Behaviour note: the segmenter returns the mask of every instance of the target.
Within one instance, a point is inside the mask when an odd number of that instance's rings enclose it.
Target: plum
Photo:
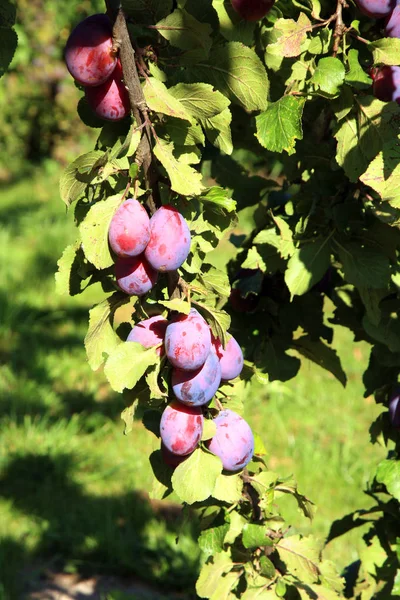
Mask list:
[[[184,456],[194,451],[198,444],[201,438],[203,430],[204,419],[201,408],[186,406],[177,401],[173,401],[165,409],[161,417],[160,428],[160,434],[162,442],[168,451],[176,455]]]
[[[400,38],[400,5],[397,5],[392,12],[386,24],[385,31],[387,37],[395,37]]]
[[[203,366],[193,371],[189,371],[175,368],[172,371],[171,383],[174,394],[182,403],[192,406],[201,406],[210,401],[216,392],[221,381],[221,370],[220,363],[215,351],[211,350]]]
[[[169,322],[160,314],[139,322],[131,329],[126,341],[139,342],[144,348],[157,347],[157,353],[160,357],[164,353],[163,340],[164,342],[165,332]]]
[[[238,471],[245,467],[251,460],[254,452],[254,439],[252,431],[249,425],[240,415],[229,409],[220,412],[214,420],[216,427],[216,433],[212,439],[206,442],[209,450],[220,458],[223,464],[223,468],[228,471]]]
[[[275,1],[276,0],[231,0],[231,4],[235,11],[239,14],[242,19],[249,21],[257,21],[263,18],[271,9]]]
[[[395,101],[400,104],[400,66],[383,66],[375,70],[373,77],[373,92],[376,98],[384,102]]]
[[[395,429],[400,429],[400,388],[397,387],[392,393],[390,397],[389,404],[389,416],[391,424]]]
[[[191,309],[189,315],[180,314],[172,319],[166,330],[165,341],[165,348],[167,357],[173,366],[180,369],[192,371],[199,368],[204,364],[211,349],[211,335],[209,327],[206,322],[196,310]]]
[[[161,443],[161,455],[164,463],[174,469],[180,464],[186,460],[190,455],[190,454],[183,456],[175,454],[171,452],[167,449],[163,443]]]
[[[145,251],[145,255],[150,264],[158,271],[172,271],[178,269],[186,259],[190,250],[191,238],[189,228],[186,221],[180,213],[173,207],[168,204],[159,208],[150,219],[150,240]]]
[[[95,14],[85,19],[75,27],[68,38],[65,50],[65,59],[67,67],[70,73],[77,82],[85,86],[96,86],[105,82],[112,75],[117,63],[117,59],[112,50],[113,43],[112,38],[112,25],[110,20],[106,14]]]
[[[378,18],[388,17],[396,5],[396,0],[356,0],[356,3],[361,11],[369,17]]]
[[[157,281],[158,274],[147,262],[143,255],[137,256],[139,257],[118,258],[115,264],[115,271],[117,283],[121,290],[130,295],[140,296],[148,292]]]
[[[111,221],[108,234],[109,243],[115,254],[122,257],[135,256],[139,255],[145,250],[150,238],[150,220],[144,207],[137,200],[132,198],[124,201],[117,209],[114,214]]]
[[[86,87],[85,92],[86,99],[89,105],[96,114],[98,116],[106,120],[113,121],[118,121],[122,119],[130,113],[130,105],[128,92],[122,80],[123,74],[119,60],[112,74],[104,83],[95,87]]]
[[[221,380],[230,380],[235,378],[240,375],[243,367],[243,353],[238,343],[232,335],[226,345],[225,349],[224,349],[220,340],[212,336],[212,342],[220,362],[221,370]]]

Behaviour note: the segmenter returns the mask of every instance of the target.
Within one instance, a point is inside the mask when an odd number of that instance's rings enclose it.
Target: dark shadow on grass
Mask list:
[[[11,598],[16,598],[15,591],[22,582],[18,575],[28,564],[39,560],[52,562],[52,568],[61,571],[72,564],[81,577],[87,577],[94,573],[128,576],[137,576],[141,579],[162,584],[163,591],[193,589],[199,568],[198,556],[190,556],[185,546],[181,550],[175,539],[182,529],[182,515],[175,505],[163,505],[162,510],[150,503],[145,495],[134,491],[130,494],[99,496],[88,494],[74,479],[74,456],[70,454],[44,455],[30,454],[12,457],[0,478],[0,496],[12,502],[15,511],[32,517],[41,526],[38,542],[30,552],[12,540],[0,540],[0,557],[4,557],[5,562],[1,561],[0,572],[5,593]],[[183,526],[184,537],[192,537],[198,534],[196,522],[193,518]]]

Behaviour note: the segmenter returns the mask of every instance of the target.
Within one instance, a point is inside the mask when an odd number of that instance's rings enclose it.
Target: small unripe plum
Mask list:
[[[162,442],[167,450],[176,455],[184,456],[194,451],[198,444],[201,438],[203,430],[204,419],[201,408],[186,406],[177,401],[173,401],[170,405],[167,406],[162,415],[160,425],[160,434]]]
[[[150,219],[150,240],[145,251],[145,255],[150,264],[158,271],[172,271],[178,269],[186,259],[190,250],[191,238],[189,228],[185,219],[175,208],[169,205],[166,205],[159,208]]]
[[[397,5],[392,12],[386,24],[385,31],[387,37],[395,37],[400,38],[400,5]]]
[[[157,353],[160,357],[164,353],[163,340],[164,342],[165,332],[169,322],[161,315],[157,315],[137,323],[132,329],[127,338],[127,341],[137,342],[141,344],[144,348],[157,347]]]
[[[257,21],[263,18],[271,9],[275,1],[276,0],[231,0],[232,6],[242,19],[249,21]]]
[[[377,18],[381,18],[386,17],[389,15],[396,5],[396,0],[355,0],[361,12],[365,14],[370,17]]]
[[[395,101],[400,104],[400,66],[382,66],[374,72],[373,91],[375,97],[384,102]]]
[[[230,380],[239,376],[242,370],[244,360],[242,351],[238,343],[232,335],[228,341],[224,350],[221,341],[212,336],[212,340],[215,350],[220,362],[221,370],[221,380]]]
[[[391,395],[389,402],[389,416],[391,424],[395,429],[400,429],[400,388],[396,388],[396,389]]]
[[[85,19],[75,27],[68,39],[65,50],[65,58],[67,67],[70,73],[77,82],[85,86],[96,86],[105,82],[112,75],[117,63],[117,59],[112,50],[113,43],[112,38],[112,25],[110,20],[106,14],[95,14]]]
[[[121,204],[113,215],[110,225],[108,235],[110,245],[115,254],[122,257],[135,256],[139,255],[145,250],[150,238],[150,219],[144,207],[135,199],[128,199]]]
[[[143,255],[137,256],[139,257],[118,258],[115,264],[115,271],[117,283],[120,289],[126,293],[126,294],[140,296],[146,294],[153,286],[157,280],[158,274],[147,262]]]
[[[171,382],[173,391],[176,397],[185,404],[191,406],[201,406],[210,401],[216,392],[221,381],[221,369],[219,360],[215,352],[211,350],[203,366],[195,371],[180,370],[176,368],[172,370]]]
[[[190,455],[191,454],[188,454],[184,456],[178,455],[171,452],[167,449],[163,443],[161,443],[161,453],[164,463],[174,469],[180,464],[186,460]]]
[[[207,442],[208,449],[220,458],[223,464],[223,468],[228,471],[238,471],[245,467],[251,460],[254,452],[254,439],[252,431],[247,422],[238,414],[228,409],[220,412],[214,420],[216,427],[216,433],[212,439]]]
[[[87,87],[85,90],[86,99],[89,105],[98,116],[106,120],[113,121],[119,121],[129,114],[130,108],[129,96],[126,87],[122,80],[122,68],[119,61],[112,74],[104,83],[95,87]]]
[[[167,328],[165,338],[165,348],[167,357],[173,366],[185,370],[192,371],[199,368],[204,364],[211,349],[211,335],[209,327],[206,322],[196,310],[191,309],[189,315],[180,314],[171,321]]]

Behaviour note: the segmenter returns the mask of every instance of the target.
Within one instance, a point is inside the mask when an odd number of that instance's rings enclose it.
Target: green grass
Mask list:
[[[58,195],[58,170],[51,162],[32,180],[23,180],[0,190],[0,433],[0,599],[15,600],[25,566],[38,565],[38,574],[44,566],[82,573],[134,574],[158,584],[163,591],[192,589],[199,563],[194,519],[184,521],[172,505],[151,507],[145,494],[152,482],[148,456],[158,443],[138,422],[129,436],[123,436],[120,415],[124,398],[111,392],[102,372],[92,373],[86,361],[83,340],[86,331],[88,309],[102,294],[95,286],[78,298],[59,297],[54,293],[54,272],[62,249],[76,238],[71,215],[66,215]],[[277,500],[295,530],[325,538],[332,520],[369,503],[362,491],[373,466],[383,454],[379,448],[370,446],[368,428],[377,411],[372,399],[364,399],[361,375],[368,358],[368,346],[354,343],[344,330],[336,330],[336,345],[350,380],[345,391],[334,378],[305,360],[300,375],[291,382],[250,389],[246,399],[248,420],[261,435],[268,450],[268,465],[281,476],[294,474],[302,491],[319,506],[312,524],[302,517],[290,497]],[[342,567],[356,558],[361,546],[360,531],[330,543],[325,553]]]

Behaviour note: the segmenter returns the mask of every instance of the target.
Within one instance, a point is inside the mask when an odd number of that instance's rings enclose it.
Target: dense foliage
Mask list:
[[[224,348],[232,331],[244,353],[244,367],[240,377],[223,383],[203,412],[201,444],[184,460],[171,465],[161,448],[150,456],[155,478],[151,496],[162,499],[174,491],[183,503],[196,508],[203,527],[199,542],[205,561],[196,587],[198,596],[218,600],[225,598],[385,598],[400,596],[399,533],[400,474],[397,382],[400,361],[398,228],[399,134],[399,106],[376,98],[371,82],[382,65],[397,66],[400,62],[400,39],[386,37],[385,22],[372,18],[374,2],[345,3],[314,0],[294,1],[278,0],[262,21],[244,21],[226,0],[154,0],[146,2],[124,1],[114,29],[133,115],[117,123],[106,123],[94,116],[83,95],[78,112],[87,126],[100,128],[95,150],[80,156],[66,169],[61,182],[61,197],[69,208],[73,204],[80,237],[61,256],[56,280],[59,292],[74,295],[100,280],[107,298],[90,311],[89,329],[85,341],[89,363],[94,370],[102,366],[112,388],[125,396],[127,407],[123,414],[128,434],[137,408],[147,428],[159,437],[161,415],[174,395],[170,364],[156,344],[146,348],[139,340],[126,341],[133,325],[158,314],[170,321],[196,308]],[[289,493],[308,517],[313,513],[310,501],[299,493],[294,482],[269,471],[263,442],[256,434],[253,460],[240,472],[223,471],[221,459],[211,452],[217,419],[230,411],[244,415],[243,394],[250,381],[285,381],[297,375],[302,355],[328,370],[345,386],[346,369],[332,347],[334,323],[351,329],[355,340],[367,340],[372,346],[369,365],[364,374],[365,395],[374,394],[383,411],[371,428],[371,440],[388,446],[388,458],[379,464],[366,491],[373,501],[372,509],[349,515],[332,525],[330,539],[369,522],[365,551],[357,564],[349,566],[345,585],[332,564],[321,558],[321,549],[313,538],[293,535],[280,515],[276,500]],[[192,241],[189,255],[177,271],[160,272],[143,295],[127,295],[116,282],[115,264],[120,260],[108,242],[112,218],[126,198],[140,201],[151,217],[161,205],[174,207],[188,222]],[[2,10],[2,28],[11,33],[14,16],[6,21]],[[0,64],[6,68],[11,58],[1,48]],[[183,241],[167,236],[169,247]],[[107,8],[113,21],[116,15],[110,2]],[[123,36],[127,22],[131,42]]]

